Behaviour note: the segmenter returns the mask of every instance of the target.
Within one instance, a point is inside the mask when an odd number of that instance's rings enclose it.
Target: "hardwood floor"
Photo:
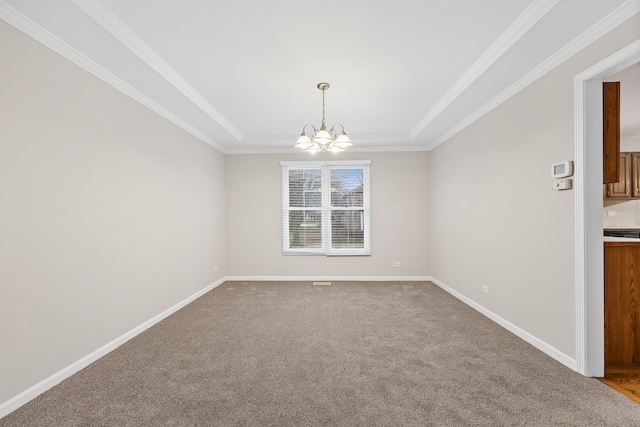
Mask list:
[[[626,396],[640,405],[640,365],[634,365],[632,366],[610,366],[605,369],[605,377],[600,379],[600,381]]]

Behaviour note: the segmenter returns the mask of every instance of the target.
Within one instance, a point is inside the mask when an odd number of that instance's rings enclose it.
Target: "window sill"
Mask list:
[[[341,253],[328,253],[306,252],[283,252],[282,255],[285,256],[313,256],[336,257],[360,257],[371,256],[371,253],[359,253],[355,252]]]

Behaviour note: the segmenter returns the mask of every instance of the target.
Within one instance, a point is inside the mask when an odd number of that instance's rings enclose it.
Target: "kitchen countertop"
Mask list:
[[[640,242],[640,238],[629,238],[619,237],[603,236],[605,244],[607,242]]]

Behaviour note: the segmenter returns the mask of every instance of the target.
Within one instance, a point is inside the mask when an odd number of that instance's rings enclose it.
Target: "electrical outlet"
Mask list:
[[[397,262],[393,262],[393,267],[400,267],[402,266],[400,261],[395,261]]]
[[[487,293],[485,294],[490,294],[490,287],[486,285],[482,285],[482,292]]]
[[[219,266],[217,265],[215,265],[214,268],[214,272],[219,270]]]

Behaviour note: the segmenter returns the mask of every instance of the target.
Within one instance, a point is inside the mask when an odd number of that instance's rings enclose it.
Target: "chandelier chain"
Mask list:
[[[322,128],[325,128],[325,90],[326,90],[323,86],[322,91]]]

